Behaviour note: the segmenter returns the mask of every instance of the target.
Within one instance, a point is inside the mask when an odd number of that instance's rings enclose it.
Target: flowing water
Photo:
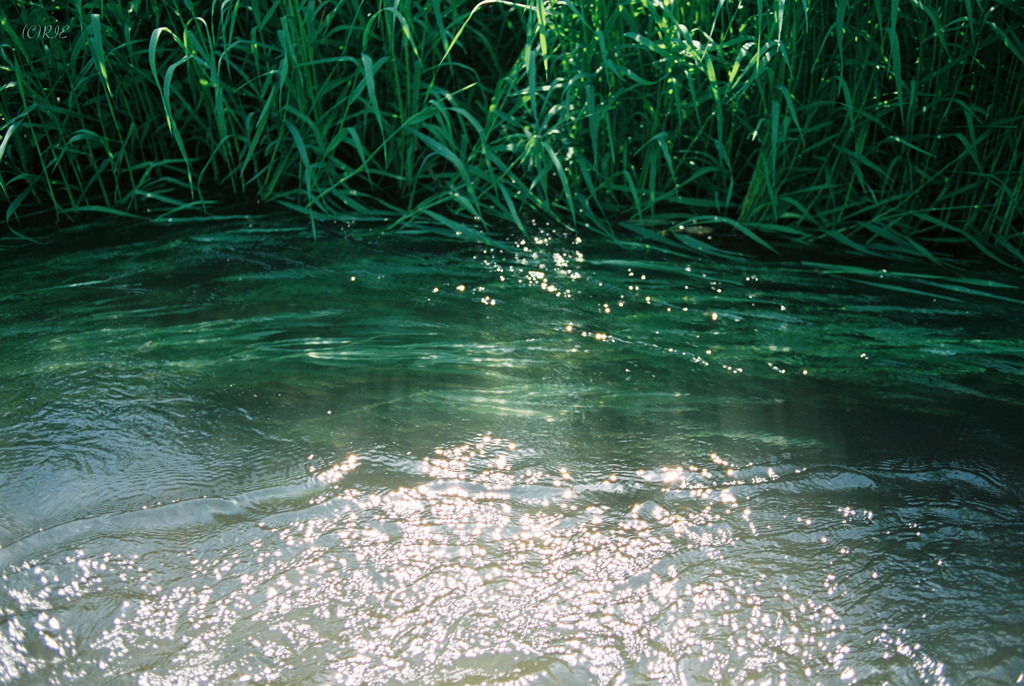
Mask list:
[[[54,249],[18,248],[0,255],[0,684],[679,684],[738,683],[989,684],[1024,680],[1024,481],[1020,420],[1024,413],[1024,305],[869,273],[850,279],[808,266],[670,261],[543,234],[513,251],[309,237],[308,233],[219,225]]]

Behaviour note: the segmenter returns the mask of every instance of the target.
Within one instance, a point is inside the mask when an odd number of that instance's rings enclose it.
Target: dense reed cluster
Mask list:
[[[370,222],[389,230],[452,232],[468,238],[493,237],[540,220],[665,248],[714,251],[724,238],[774,251],[824,241],[860,252],[890,256],[982,253],[1009,264],[1024,265],[1024,13],[1013,0],[644,0],[616,2],[600,0],[149,0],[35,0],[0,18],[0,184],[12,229],[43,211],[65,217],[91,210],[165,213],[204,207],[233,198],[284,205],[321,222]]]

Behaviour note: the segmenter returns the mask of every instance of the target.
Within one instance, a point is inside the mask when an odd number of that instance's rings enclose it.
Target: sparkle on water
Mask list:
[[[1019,419],[1023,402],[1022,305],[879,288],[792,264],[699,265],[663,262],[544,233],[510,253],[482,247],[443,253],[403,242],[365,245],[285,231],[197,228],[158,238],[54,251],[23,248],[6,253],[0,302],[0,683],[196,684],[201,683],[398,684],[1010,683],[1024,679],[1024,506]]]

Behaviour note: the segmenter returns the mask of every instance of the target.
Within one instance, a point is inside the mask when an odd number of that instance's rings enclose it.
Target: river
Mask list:
[[[1024,343],[1024,304],[919,284],[867,269],[856,278],[808,263],[665,259],[542,230],[508,250],[403,239],[313,238],[285,221],[267,219],[129,232],[52,247],[15,246],[0,256],[0,683],[21,684],[768,684],[988,684],[1024,680]]]

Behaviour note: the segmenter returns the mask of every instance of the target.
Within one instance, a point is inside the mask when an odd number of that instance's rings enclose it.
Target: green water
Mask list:
[[[1020,420],[1024,413],[1024,305],[931,287],[918,295],[885,287],[923,289],[885,274],[845,279],[808,266],[671,262],[547,234],[511,253],[485,248],[311,239],[305,231],[269,231],[264,227],[189,227],[95,245],[8,249],[0,261],[0,682],[24,684],[668,684],[755,683],[1013,684],[1024,671],[1024,474]]]

